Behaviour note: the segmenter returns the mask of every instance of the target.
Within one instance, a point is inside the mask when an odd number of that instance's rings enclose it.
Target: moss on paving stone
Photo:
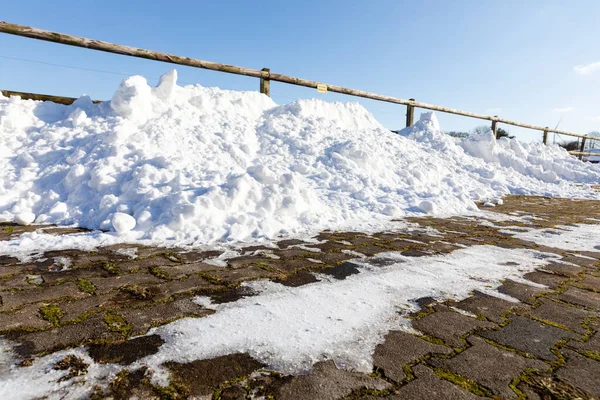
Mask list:
[[[435,375],[441,378],[459,386],[464,389],[478,396],[485,397],[492,397],[493,393],[488,389],[476,382],[471,379],[465,377],[458,374],[438,368],[433,368]]]
[[[122,316],[113,313],[109,313],[104,316],[104,320],[107,325],[108,329],[114,332],[118,332],[124,335],[124,336],[128,336],[132,328],[125,320]]]
[[[170,280],[170,278],[167,272],[162,269],[158,267],[149,267],[148,269],[149,273],[156,277],[160,279],[166,280]]]
[[[61,325],[60,324],[60,319],[62,318],[63,314],[59,306],[55,304],[45,304],[39,308],[39,312],[42,318],[47,321],[57,326]]]
[[[87,293],[93,295],[95,294],[95,287],[92,283],[92,282],[86,279],[82,278],[78,279],[77,284],[78,287],[82,292]]]
[[[121,271],[115,263],[111,262],[104,262],[102,266],[104,270],[105,270],[111,274],[115,275],[119,275],[121,272]]]

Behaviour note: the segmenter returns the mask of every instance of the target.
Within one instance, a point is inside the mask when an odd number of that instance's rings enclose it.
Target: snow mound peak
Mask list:
[[[125,78],[109,102],[95,104],[85,95],[70,106],[0,97],[0,220],[68,224],[115,232],[127,238],[202,244],[214,242],[269,239],[284,234],[307,234],[323,229],[382,229],[394,217],[417,213],[458,214],[475,208],[474,201],[495,200],[509,193],[516,193],[597,198],[597,194],[584,185],[576,187],[573,183],[600,183],[600,168],[576,160],[559,147],[525,143],[483,135],[457,141],[442,132],[434,113],[424,113],[415,125],[396,134],[383,127],[359,103],[330,103],[319,100],[301,100],[279,106],[261,93],[232,91],[196,86],[178,87],[176,70],[162,76],[157,86],[152,88],[142,76]]]

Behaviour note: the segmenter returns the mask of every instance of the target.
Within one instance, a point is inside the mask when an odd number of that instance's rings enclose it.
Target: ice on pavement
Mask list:
[[[422,113],[419,123],[396,134],[383,127],[358,103],[330,103],[319,100],[301,100],[278,106],[268,97],[256,92],[241,92],[194,86],[178,87],[176,70],[163,75],[157,87],[151,87],[140,75],[125,79],[109,102],[95,104],[85,95],[70,106],[0,96],[0,218],[5,221],[68,224],[108,231],[120,241],[148,240],[163,244],[169,242],[202,244],[272,239],[280,235],[311,234],[323,229],[375,230],[384,228],[392,218],[413,214],[450,215],[475,209],[474,201],[496,201],[508,193],[599,198],[587,185],[600,182],[600,167],[581,162],[556,145],[528,144],[484,134],[458,141],[442,133],[433,113]]]

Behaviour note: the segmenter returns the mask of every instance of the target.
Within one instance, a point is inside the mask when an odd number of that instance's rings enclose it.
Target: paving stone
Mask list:
[[[578,287],[598,292],[600,292],[600,277],[595,276],[588,274],[587,273],[584,280],[580,282],[574,283],[574,286],[578,286]]]
[[[385,398],[391,400],[412,399],[433,399],[460,400],[480,399],[480,397],[464,390],[458,386],[437,377],[430,368],[423,365],[418,365],[412,368],[415,375],[416,379],[403,386],[395,394]]]
[[[121,370],[125,372],[117,376],[112,380],[108,388],[108,393],[103,393],[99,396],[97,390],[93,388],[89,395],[89,399],[113,399],[117,400],[124,399],[136,400],[140,399],[149,400],[157,400],[161,399],[151,385],[147,375],[147,368],[143,367],[135,370]],[[174,395],[170,399],[180,399]],[[101,393],[103,389],[99,389]]]
[[[75,284],[68,283],[63,285],[10,292],[1,292],[0,295],[2,302],[1,311],[8,311],[20,306],[27,304],[40,302],[51,301],[57,299],[68,297],[73,298],[81,298],[89,296],[88,294],[81,292]]]
[[[242,387],[238,385],[234,385],[226,388],[221,391],[219,397],[220,400],[247,400],[247,394],[246,390]]]
[[[536,300],[533,297],[543,293],[551,291],[553,289],[546,288],[542,288],[513,281],[514,280],[507,279],[498,289],[499,292],[513,297],[525,303],[530,304],[535,304]]]
[[[160,267],[158,268],[165,272],[170,279],[180,279],[186,276],[198,273],[205,272],[210,272],[214,270],[220,268],[212,265],[200,262],[195,262],[197,263],[178,264]]]
[[[482,316],[493,322],[498,323],[504,322],[505,318],[501,316],[512,308],[518,308],[522,309],[526,306],[522,303],[516,303],[504,300],[497,297],[487,295],[476,291],[475,294],[453,305],[455,307],[472,313],[479,316]]]
[[[71,321],[77,319],[85,313],[92,312],[97,312],[113,308],[117,308],[121,305],[112,300],[115,294],[108,294],[91,296],[80,299],[69,299],[60,301],[56,303],[61,310],[63,316],[61,320],[63,322]]]
[[[98,294],[106,293],[120,288],[121,287],[129,285],[146,285],[164,282],[164,281],[150,274],[144,273],[136,273],[132,274],[126,274],[113,276],[102,278],[94,278],[89,280],[95,287]]]
[[[167,299],[175,295],[183,293],[190,293],[195,291],[216,289],[220,288],[199,275],[195,275],[184,279],[166,282],[159,285],[154,285],[146,286],[151,290],[153,299],[158,301]]]
[[[319,281],[312,272],[306,271],[298,271],[295,273],[290,274],[282,278],[278,278],[274,280],[276,282],[286,286],[294,287],[298,287],[307,284],[317,282]]]
[[[566,381],[579,388],[584,390],[596,398],[600,398],[600,363],[599,361],[584,357],[574,352],[565,349],[562,352],[566,359],[565,365],[556,371],[556,375],[561,379]]]
[[[531,400],[544,400],[535,390],[532,386],[524,382],[520,382],[517,386],[518,389],[524,394],[526,399]]]
[[[145,334],[152,326],[159,326],[177,319],[184,317],[203,317],[214,313],[214,310],[206,309],[194,303],[188,298],[184,299],[178,299],[171,302],[151,305],[146,307],[121,309],[117,312],[132,326],[132,335],[138,335]]]
[[[403,366],[431,353],[442,354],[449,354],[453,352],[450,348],[440,345],[433,344],[417,337],[401,331],[391,331],[386,336],[384,342],[376,347],[373,357],[373,363],[375,367],[383,370],[386,377],[397,382],[403,381],[406,377]]]
[[[13,340],[20,344],[17,348],[17,352],[22,355],[28,356],[34,354],[57,351],[65,348],[72,347],[87,343],[92,341],[105,340],[122,340],[123,336],[119,333],[109,330],[103,318],[103,315],[95,315],[77,324],[69,325],[45,331],[35,332],[16,332],[5,335],[8,339]]]
[[[199,360],[188,363],[182,363],[168,362],[164,364],[169,370],[174,377],[180,381],[191,390],[191,394],[195,396],[204,396],[211,395],[220,384],[236,378],[241,378],[249,375],[253,372],[265,366],[246,354],[235,354],[207,360]]]
[[[268,390],[273,397],[277,399],[294,400],[324,400],[339,399],[349,395],[355,390],[363,388],[374,390],[383,390],[391,388],[391,384],[381,379],[362,374],[341,369],[338,369],[333,361],[316,363],[311,373],[307,375],[302,375],[296,376],[283,380]]]
[[[591,308],[600,311],[600,293],[584,290],[579,289],[570,287],[568,290],[558,295],[552,296],[554,298],[570,303],[582,306]]]
[[[43,329],[52,327],[53,325],[49,322],[41,318],[39,311],[41,304],[31,304],[10,313],[0,313],[0,332],[5,331],[19,329]]]
[[[596,312],[592,312],[544,299],[542,301],[542,305],[525,313],[525,315],[533,317],[538,319],[552,322],[568,328],[578,333],[584,334],[588,331],[581,325],[585,318],[590,317],[595,317],[600,316],[600,313]]]
[[[534,271],[524,275],[523,278],[524,278],[535,283],[541,284],[547,286],[551,289],[556,289],[565,281],[570,278],[568,278],[560,275],[554,274],[538,271]]]
[[[599,261],[593,258],[581,257],[580,257],[576,255],[568,254],[563,254],[562,262],[563,261],[568,262],[584,267],[594,267],[598,262]]]
[[[88,345],[88,353],[96,362],[103,363],[117,363],[123,365],[127,365],[139,359],[156,353],[161,345],[165,343],[159,335],[151,335],[147,336],[142,336],[119,343],[95,344]]]
[[[428,335],[442,339],[447,344],[454,347],[464,347],[464,342],[459,338],[478,328],[492,328],[496,326],[488,321],[481,321],[455,312],[444,306],[439,305],[434,307],[436,312],[417,320],[413,321],[413,327],[418,330]]]
[[[273,278],[281,276],[280,272],[262,269],[255,265],[250,265],[245,267],[236,269],[230,268],[224,268],[213,271],[209,273],[225,283],[234,284],[244,281],[262,278]]]
[[[571,278],[577,277],[579,274],[585,271],[582,267],[565,263],[551,262],[542,269],[544,269],[556,274]]]
[[[509,399],[518,397],[509,386],[513,379],[518,376],[526,369],[532,368],[542,370],[548,369],[549,365],[539,360],[527,359],[515,353],[501,349],[486,343],[483,339],[472,336],[467,339],[472,346],[451,359],[431,359],[428,363],[438,368],[449,371],[474,380],[492,391],[494,395]]]
[[[527,399],[534,399],[547,400],[551,399],[561,400],[565,399],[572,400],[589,399],[594,400],[598,397],[591,397],[589,393],[581,389],[574,386],[566,380],[559,379],[556,375],[552,375],[549,373],[537,373],[526,376],[527,383],[521,381],[517,387],[527,396]]]
[[[102,277],[107,277],[112,275],[99,264],[84,268],[73,269],[62,271],[42,271],[40,274],[44,280],[44,286],[52,286],[61,284],[65,282],[75,282],[79,279],[85,279],[90,280],[91,278]]]
[[[345,261],[340,264],[330,268],[324,268],[318,271],[319,273],[331,276],[336,279],[343,280],[352,275],[360,273],[359,268],[360,266],[350,261]]]
[[[581,351],[592,352],[596,353],[599,358],[600,356],[600,321],[598,318],[590,324],[592,329],[596,332],[585,342],[577,341],[573,340],[569,341],[568,346]]]
[[[212,290],[204,292],[202,291],[198,292],[197,295],[202,295],[210,297],[213,304],[221,304],[225,303],[234,302],[242,298],[254,296],[259,293],[250,287],[246,286],[236,286],[238,287],[233,287],[222,290],[216,291]]]
[[[480,336],[487,338],[502,345],[516,349],[526,353],[534,355],[539,358],[552,361],[557,358],[551,351],[558,341],[568,338],[578,339],[580,336],[568,331],[563,330],[531,319],[516,315],[509,315],[510,323],[495,331],[489,331],[481,332]]]

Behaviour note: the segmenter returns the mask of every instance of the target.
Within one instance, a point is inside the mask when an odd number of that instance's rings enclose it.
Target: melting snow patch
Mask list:
[[[581,224],[570,226],[558,226],[553,230],[545,229],[531,230],[527,232],[516,233],[514,237],[520,239],[534,242],[538,244],[565,250],[578,251],[600,252],[600,225],[594,225]]]
[[[322,281],[294,288],[267,281],[248,283],[252,288],[261,291],[260,295],[216,306],[217,313],[200,319],[184,319],[156,329],[152,333],[159,333],[166,342],[156,354],[141,361],[155,368],[167,360],[182,362],[210,358],[241,352],[246,352],[277,370],[292,373],[307,371],[317,361],[333,359],[361,371],[372,371],[371,356],[375,347],[390,329],[402,329],[411,323],[401,316],[417,308],[415,301],[422,297],[463,299],[473,290],[499,286],[501,279],[521,275],[560,257],[522,249],[503,249],[491,246],[478,246],[459,250],[450,254],[416,259],[386,252],[385,256],[397,260],[394,264],[382,267],[369,266],[367,262],[362,262],[361,273],[339,280]]]

